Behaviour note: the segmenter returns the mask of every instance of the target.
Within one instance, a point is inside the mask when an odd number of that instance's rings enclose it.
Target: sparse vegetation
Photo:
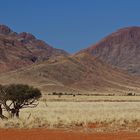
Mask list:
[[[114,102],[47,102],[47,108],[45,103],[41,101],[40,101],[39,105],[35,108],[34,109],[26,108],[22,110],[21,111],[21,115],[20,119],[14,119],[16,118],[5,120],[0,122],[0,127],[9,128],[36,128],[40,127],[55,128],[66,128],[81,127],[88,128],[89,125],[95,124],[100,127],[94,128],[93,127],[94,131],[116,131],[120,129],[120,128],[125,130],[138,131],[140,130],[139,126],[140,122],[140,114],[139,109],[140,103],[138,102],[120,102],[122,103]]]
[[[86,128],[90,128],[90,127],[96,131],[116,131],[120,129],[123,130],[139,131],[140,129],[139,125],[140,123],[140,117],[139,106],[140,96],[79,96],[72,96],[66,95],[62,95],[60,99],[58,95],[50,95],[48,96],[52,98],[51,99],[46,96],[46,98],[42,98],[42,99],[37,107],[33,109],[29,108],[25,108],[20,111],[21,114],[19,120],[14,117],[7,120],[0,121],[0,127],[3,128],[36,128],[40,127],[55,128],[71,128],[75,127]],[[8,94],[8,88],[9,87],[9,91],[17,91],[13,88],[13,84],[7,87],[5,87]],[[7,111],[4,111],[2,115],[7,116]],[[99,126],[97,127],[91,127],[93,126]]]
[[[135,93],[131,93],[131,92],[126,95],[128,96],[136,96]]]
[[[140,96],[126,96],[128,95],[124,96],[115,96],[111,94],[111,96],[99,95],[98,96],[92,95],[87,94],[87,95],[72,94],[62,95],[60,99],[58,95],[51,95],[49,94],[42,97],[44,98],[40,99],[43,100],[45,99],[47,101],[58,101],[62,102],[60,101],[77,102],[140,102]]]

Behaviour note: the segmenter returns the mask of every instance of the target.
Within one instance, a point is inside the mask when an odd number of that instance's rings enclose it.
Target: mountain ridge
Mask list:
[[[92,54],[95,58],[96,57],[104,62],[112,65],[127,71],[131,74],[138,75],[140,74],[140,65],[139,60],[140,62],[140,55],[139,57],[140,51],[140,27],[139,27],[133,26],[135,27],[128,27],[120,29],[104,38],[100,41],[96,43],[96,44],[89,47],[78,52],[78,53],[85,52]]]
[[[38,39],[33,35],[30,33],[23,32],[18,34],[18,33],[15,32],[7,26],[3,25],[0,25],[0,72],[3,72],[12,70],[27,66],[39,61],[46,61],[51,57],[55,57],[61,55],[69,55],[68,53],[63,50],[54,48],[43,41]]]

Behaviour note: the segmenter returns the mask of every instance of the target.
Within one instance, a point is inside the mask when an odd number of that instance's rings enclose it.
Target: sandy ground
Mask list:
[[[131,133],[127,132],[111,133],[92,133],[78,132],[74,131],[70,132],[71,131],[56,130],[38,129],[23,130],[9,129],[1,129],[0,132],[0,140],[140,140],[140,133]]]

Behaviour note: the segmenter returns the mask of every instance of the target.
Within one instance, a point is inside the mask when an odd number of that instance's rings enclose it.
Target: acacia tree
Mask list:
[[[36,107],[38,104],[38,100],[41,96],[41,93],[39,89],[35,88],[32,87],[32,86],[20,84],[10,84],[12,85],[2,86],[1,87],[0,92],[2,96],[0,96],[0,102],[2,106],[3,104],[4,109],[6,109],[8,113],[9,113],[11,117],[15,117],[13,116],[19,117],[19,113],[20,109],[25,108],[32,107]],[[10,105],[9,103],[10,101]]]

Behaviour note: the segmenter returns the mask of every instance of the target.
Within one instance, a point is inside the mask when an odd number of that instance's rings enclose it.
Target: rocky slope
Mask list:
[[[56,49],[47,44],[43,41],[38,39],[36,39],[36,37],[29,33],[24,32],[19,34],[13,31],[8,27],[4,25],[0,25],[0,72],[4,72],[17,69],[23,67],[27,66],[34,63],[50,59],[51,57],[55,57],[61,55],[68,55],[68,53],[62,50],[58,49]]]
[[[87,52],[91,54],[95,57],[107,63],[127,71],[132,74],[136,74],[140,75],[140,27],[127,27],[129,28],[124,28],[117,31],[106,37],[96,44],[90,47],[79,52],[79,53],[83,52]]]
[[[76,93],[83,92],[87,94],[89,92],[93,94],[97,93],[98,94],[126,94],[130,92],[132,92],[139,93],[140,89],[139,87],[140,83],[138,79],[134,77],[130,76],[126,73],[115,68],[113,68],[109,65],[105,64],[101,61],[97,59],[92,56],[85,53],[82,53],[78,55],[68,56],[62,56],[50,59],[48,61],[32,65],[31,66],[14,71],[3,74],[0,75],[0,83],[2,84],[17,83],[28,84],[32,85],[41,89],[42,91],[51,93],[54,92],[68,92],[70,93],[75,91]]]

